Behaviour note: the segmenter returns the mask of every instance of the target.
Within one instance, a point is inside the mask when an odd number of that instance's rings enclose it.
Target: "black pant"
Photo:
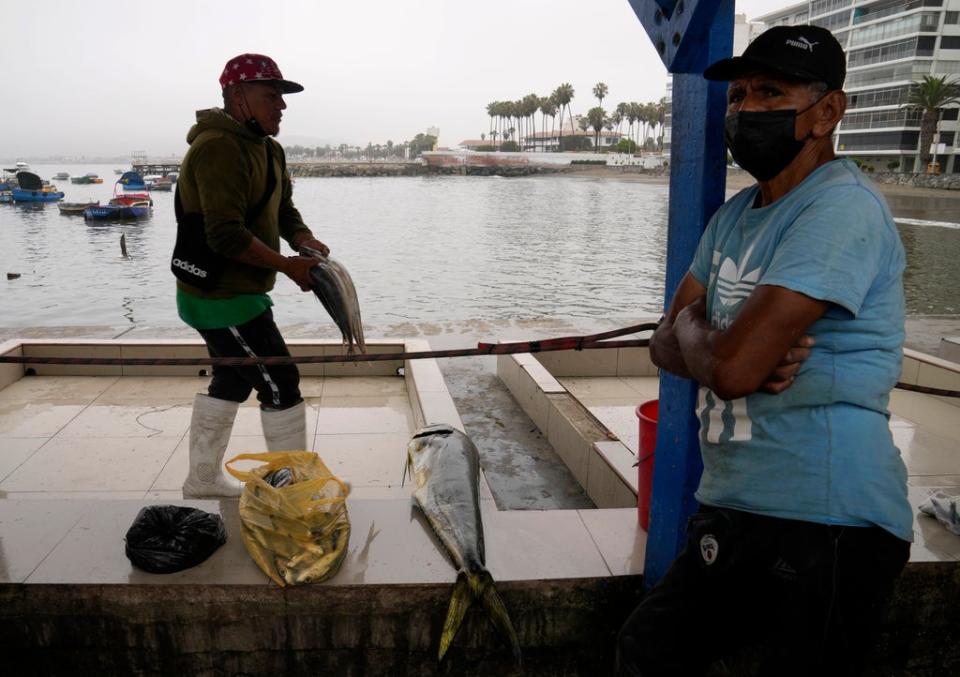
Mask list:
[[[618,674],[651,676],[674,675],[686,677],[703,674],[713,663],[748,645],[756,649],[762,675],[859,675],[894,580],[908,560],[910,544],[877,527],[836,526],[767,517],[739,511],[704,507],[689,519],[687,546],[624,624],[618,639]]]
[[[269,366],[261,365],[247,367],[213,366],[213,376],[208,388],[208,394],[214,398],[231,401],[244,402],[255,387],[262,409],[285,409],[302,401],[299,389],[299,371],[295,364]],[[268,309],[250,321],[240,325],[219,329],[198,330],[205,342],[211,357],[223,357],[290,356],[289,351],[273,319],[272,311]]]

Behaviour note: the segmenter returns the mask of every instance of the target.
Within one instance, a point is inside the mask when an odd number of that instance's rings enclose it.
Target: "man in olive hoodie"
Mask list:
[[[285,104],[283,95],[303,91],[303,86],[284,79],[272,58],[256,54],[243,54],[229,60],[220,78],[224,107],[197,111],[197,122],[187,134],[190,147],[184,159],[178,183],[178,229],[191,224],[204,230],[206,244],[220,262],[214,283],[192,284],[178,273],[177,302],[179,316],[202,335],[211,356],[263,356],[290,355],[274,321],[269,294],[279,271],[305,291],[310,289],[309,272],[317,260],[306,256],[285,256],[279,253],[281,236],[296,250],[306,246],[326,254],[329,248],[314,238],[292,201],[292,189],[282,147],[270,137],[277,136]],[[240,486],[222,473],[223,459],[238,407],[256,388],[264,435],[269,450],[306,450],[305,406],[299,391],[299,373],[296,365],[266,366],[214,368],[207,394],[195,395],[189,442],[190,471],[183,487],[184,497],[238,496]],[[175,257],[172,265],[182,269],[190,263]]]

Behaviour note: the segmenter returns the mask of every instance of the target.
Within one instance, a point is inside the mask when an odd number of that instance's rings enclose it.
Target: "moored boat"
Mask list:
[[[147,189],[143,178],[138,172],[132,171],[128,171],[123,174],[117,182],[125,191],[142,191]]]
[[[91,206],[86,208],[83,212],[84,218],[90,220],[109,220],[114,219],[121,220],[142,218],[150,215],[151,209],[150,203],[146,201],[138,201],[131,204],[112,204]]]
[[[68,215],[83,215],[85,210],[90,207],[99,206],[99,201],[90,201],[82,203],[74,202],[66,202],[58,203],[58,208],[61,214]]]
[[[64,193],[59,191],[56,186],[45,184],[37,174],[27,171],[19,171],[16,176],[16,185],[12,187],[12,197],[14,202],[55,202],[63,199]]]
[[[84,185],[87,184],[98,184],[103,183],[103,179],[99,177],[96,173],[91,172],[81,176],[70,178],[71,183]]]
[[[173,185],[173,181],[168,177],[154,176],[154,177],[145,177],[146,187],[147,191],[172,191]]]
[[[65,172],[59,172],[53,175],[52,180],[56,180],[65,181],[70,179],[70,175]]]
[[[153,203],[149,193],[140,193],[116,194],[114,196],[109,202],[110,204],[117,205],[129,205],[141,202],[145,202],[152,207]]]

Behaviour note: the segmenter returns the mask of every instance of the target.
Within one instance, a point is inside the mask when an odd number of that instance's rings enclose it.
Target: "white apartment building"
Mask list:
[[[902,108],[914,83],[923,75],[960,77],[960,0],[814,0],[759,17],[757,21],[768,25],[810,23],[830,29],[847,52],[847,75],[844,88],[848,94],[848,110],[835,136],[836,154],[858,158],[880,170],[894,169],[905,172],[924,171],[918,163],[921,112]],[[960,173],[960,154],[956,153],[959,105],[953,104],[943,111],[939,128],[939,142],[944,149],[937,157],[942,172]]]
[[[735,14],[733,41],[733,56],[739,56],[750,42],[767,28],[765,24],[755,21],[748,21],[745,14]],[[665,153],[669,151],[671,139],[671,114],[672,92],[672,80],[668,80],[666,87],[666,111],[663,138],[663,149]],[[805,12],[808,3],[805,2],[795,6]]]

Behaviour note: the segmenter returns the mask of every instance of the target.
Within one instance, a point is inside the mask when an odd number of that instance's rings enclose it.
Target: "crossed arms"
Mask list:
[[[824,314],[829,304],[783,287],[768,285],[758,285],[746,300],[733,323],[725,330],[714,329],[706,316],[705,288],[688,272],[680,285],[663,320],[651,339],[650,352],[652,361],[659,367],[684,378],[692,378],[724,400],[740,398],[758,391],[777,394],[790,386],[803,361],[809,357],[814,341],[806,332],[812,324]]]

